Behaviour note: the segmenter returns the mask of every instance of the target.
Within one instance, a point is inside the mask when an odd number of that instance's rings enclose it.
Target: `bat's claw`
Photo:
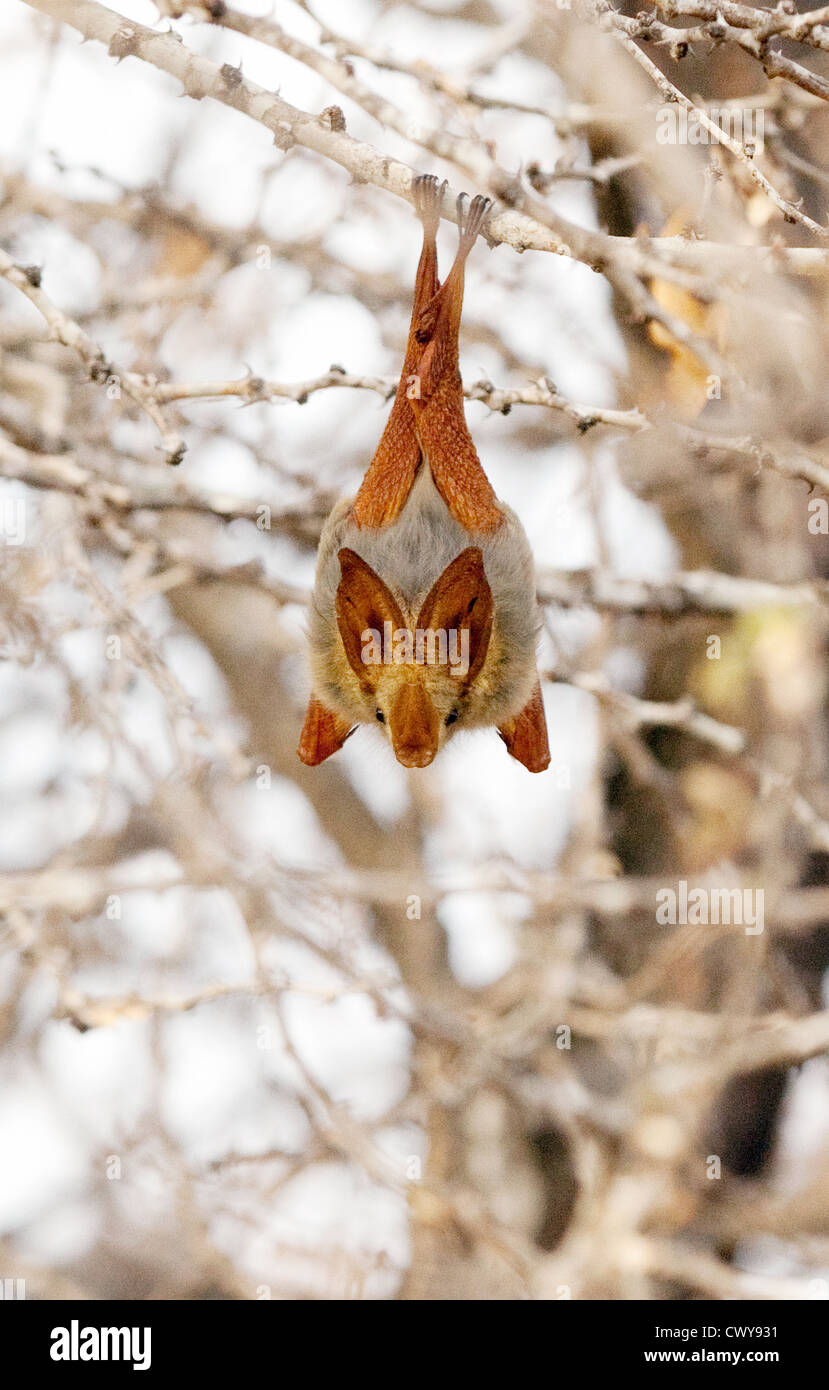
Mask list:
[[[476,195],[472,200],[466,213],[464,207],[464,201],[469,196],[462,192],[457,199],[457,206],[458,226],[462,244],[466,250],[471,249],[493,204],[491,199],[482,195]]]
[[[416,212],[428,231],[435,232],[439,223],[440,209],[444,192],[447,186],[446,179],[441,184],[435,175],[417,175],[413,181],[412,186],[412,196]]]

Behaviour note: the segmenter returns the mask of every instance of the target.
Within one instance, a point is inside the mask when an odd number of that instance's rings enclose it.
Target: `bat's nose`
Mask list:
[[[433,760],[436,753],[430,749],[413,747],[409,748],[401,747],[395,749],[395,754],[400,763],[408,767],[427,767]]]
[[[439,721],[437,711],[427,692],[418,680],[403,684],[389,712],[389,727],[395,755],[400,763],[408,767],[424,767],[429,765],[435,757],[438,745]]]

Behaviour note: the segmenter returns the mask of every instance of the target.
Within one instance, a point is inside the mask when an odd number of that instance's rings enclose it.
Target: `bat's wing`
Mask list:
[[[341,748],[354,727],[351,722],[330,710],[312,695],[309,701],[298,747],[298,754],[301,761],[310,766],[317,766]]]
[[[427,458],[436,485],[454,518],[469,532],[492,533],[503,521],[495,493],[481,464],[466,423],[462,387],[458,359],[458,340],[464,289],[464,266],[490,204],[485,198],[475,198],[462,228],[458,251],[447,279],[423,310],[415,337],[421,348],[411,367],[416,390],[410,391],[410,404],[422,453]]]
[[[529,701],[514,719],[499,727],[498,731],[510,754],[532,772],[542,772],[549,766],[550,758],[547,729],[540,684],[538,680]]]
[[[468,531],[486,533],[496,530],[502,520],[494,491],[482,467],[466,424],[458,358],[458,339],[464,288],[464,266],[490,205],[487,199],[474,198],[464,224],[459,200],[460,240],[457,255],[444,285],[438,282],[435,237],[442,191],[434,178],[419,178],[415,184],[415,202],[424,225],[424,240],[416,281],[411,323],[404,365],[389,420],[353,505],[352,517],[360,527],[382,527],[397,519],[410,493],[422,458],[427,457],[436,485],[454,518]]]
[[[442,191],[434,177],[425,176],[416,180],[413,191],[418,212],[423,222],[424,240],[415,283],[414,300],[406,354],[393,406],[382,437],[355,500],[352,515],[360,527],[379,527],[395,521],[408,498],[421,460],[421,449],[409,400],[409,393],[417,390],[417,366],[423,347],[417,336],[424,313],[439,291],[435,235],[439,218],[439,204]]]

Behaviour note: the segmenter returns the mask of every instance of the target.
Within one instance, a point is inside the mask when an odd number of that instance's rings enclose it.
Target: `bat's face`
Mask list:
[[[382,676],[374,693],[375,703],[374,717],[387,734],[399,762],[408,767],[424,767],[430,764],[438,751],[462,722],[465,699],[458,680],[439,670],[426,673],[401,665],[397,668],[392,667]]]
[[[365,720],[373,718],[385,730],[399,762],[408,767],[426,767],[463,720],[464,712],[487,654],[492,628],[493,602],[479,547],[468,547],[444,570],[421,605],[418,615],[404,615],[395,597],[373,569],[351,549],[340,549],[341,580],[336,595],[337,626],[348,663],[357,681]]]

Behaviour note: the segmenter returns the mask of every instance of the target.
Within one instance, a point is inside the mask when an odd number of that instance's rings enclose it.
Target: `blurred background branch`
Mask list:
[[[826,758],[829,436],[826,397],[829,20],[822,10],[659,0],[647,14],[606,0],[289,0],[273,15],[264,1],[13,0],[0,18],[5,67],[0,128],[0,1084],[2,1273],[46,1298],[783,1299],[828,1298],[829,803]],[[307,689],[303,635],[319,531],[334,501],[354,491],[382,429],[404,346],[419,229],[407,206],[415,172],[447,179],[443,216],[452,223],[459,190],[496,201],[469,266],[462,363],[471,431],[497,491],[524,519],[536,554],[544,627],[538,638],[553,761],[538,779],[511,764],[494,734],[458,737],[430,770],[407,773],[367,728],[322,768],[306,769],[294,753]]]

